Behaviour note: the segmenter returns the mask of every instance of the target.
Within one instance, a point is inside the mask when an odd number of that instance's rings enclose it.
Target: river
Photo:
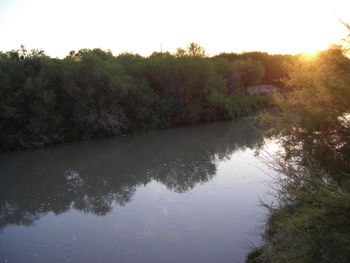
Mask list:
[[[69,262],[172,263],[241,262],[252,244],[258,245],[260,240],[256,233],[265,220],[266,212],[259,204],[259,199],[269,198],[267,194],[270,170],[255,156],[256,144],[264,139],[253,131],[249,118],[236,121],[178,127],[146,134],[137,134],[119,138],[107,138],[81,142],[67,143],[44,149],[0,154],[0,262],[16,263],[47,262]]]

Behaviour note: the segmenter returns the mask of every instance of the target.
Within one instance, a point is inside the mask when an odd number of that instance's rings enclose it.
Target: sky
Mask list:
[[[145,56],[149,55],[154,51],[166,51],[173,52],[179,47],[186,47],[191,41],[202,45],[210,56],[223,52],[262,51],[272,53],[291,54],[321,50],[345,36],[348,32],[339,20],[350,23],[350,0],[200,0],[59,0],[0,0],[0,52],[19,48],[22,44],[28,49],[43,49],[46,54],[55,57],[64,57],[72,50],[78,50],[82,48],[99,48],[112,51],[115,55],[124,52],[138,53]]]

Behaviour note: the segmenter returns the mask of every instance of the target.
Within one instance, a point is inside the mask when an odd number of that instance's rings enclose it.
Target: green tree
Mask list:
[[[206,56],[205,49],[198,44],[193,42],[189,44],[187,48],[187,52],[189,56],[195,56],[204,57]]]
[[[246,88],[251,85],[255,85],[261,83],[263,77],[265,73],[264,67],[261,62],[250,59],[240,59],[232,62],[232,72],[229,81],[228,87],[231,94],[246,95]]]

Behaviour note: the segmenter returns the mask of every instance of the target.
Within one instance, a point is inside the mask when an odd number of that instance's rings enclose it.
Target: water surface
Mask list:
[[[266,212],[259,206],[259,197],[264,197],[267,190],[265,182],[267,169],[254,154],[256,144],[262,140],[254,131],[248,118],[237,121],[179,127],[147,134],[58,145],[41,150],[0,154],[0,262],[28,263],[33,262],[114,262],[137,263],[235,262],[239,262],[245,255],[250,244],[259,244],[260,240],[254,234],[263,221]]]

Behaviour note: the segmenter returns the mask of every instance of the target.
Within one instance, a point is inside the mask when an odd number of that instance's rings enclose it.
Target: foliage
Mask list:
[[[286,157],[299,156],[306,152],[314,157],[330,156],[332,160],[336,159],[343,160],[347,160],[350,156],[350,128],[349,123],[350,103],[350,61],[339,48],[333,48],[321,53],[315,58],[311,60],[300,59],[294,65],[290,66],[288,78],[285,81],[285,88],[289,92],[283,93],[275,94],[274,101],[281,111],[271,119],[275,125],[271,134],[280,138],[283,145],[286,151]],[[322,160],[319,158],[326,166],[331,164],[330,161]]]
[[[219,64],[205,55],[205,50],[197,44],[191,43],[186,50],[179,49],[176,54],[154,52],[150,57],[142,57],[136,54],[123,53],[116,57],[111,52],[99,49],[72,51],[63,59],[50,58],[39,50],[28,51],[23,48],[0,54],[0,151],[37,147],[59,142],[128,133],[139,130],[157,129],[181,124],[230,119],[244,115],[263,106],[260,99],[231,96],[228,91],[229,84],[228,80],[234,73],[235,62],[229,62],[224,71]],[[249,63],[240,69],[240,75],[249,76],[255,69],[255,63]]]
[[[350,255],[350,226],[349,222],[350,212],[350,118],[350,60],[347,54],[347,50],[340,46],[334,46],[312,58],[299,57],[289,68],[284,91],[275,95],[274,100],[280,111],[274,116],[264,116],[274,125],[269,134],[281,142],[282,150],[272,163],[281,175],[275,179],[278,184],[276,196],[277,206],[266,205],[270,212],[264,235],[264,244],[260,249],[261,253],[255,258],[264,262],[275,263],[284,262],[296,263],[328,262],[343,263],[348,262]]]
[[[208,106],[207,102],[209,94],[213,90],[220,92],[225,92],[225,83],[221,77],[214,71],[212,66],[209,61],[201,57],[193,57],[189,56],[177,57],[166,55],[161,57],[153,57],[149,59],[148,64],[147,77],[153,90],[159,94],[166,101],[172,124],[191,123],[201,121],[204,108]]]
[[[246,94],[246,88],[251,85],[255,85],[261,82],[265,72],[264,68],[261,62],[250,59],[240,59],[233,62],[233,73],[229,80],[229,89],[230,93],[243,95]]]
[[[237,59],[233,61],[223,57],[216,57],[211,60],[213,61],[215,70],[219,74],[225,79],[228,90],[229,93],[233,95],[246,95],[246,88],[251,85],[261,84],[265,74],[265,70],[263,65],[260,61],[251,59],[252,58],[244,59]]]
[[[270,211],[264,236],[264,251],[260,257],[268,262],[296,262],[300,263],[317,262],[327,262],[342,263],[347,262],[350,257],[350,225],[347,223],[350,215],[350,186],[341,184],[321,168],[315,161],[311,161],[306,165],[301,166],[297,163],[293,164],[282,161],[279,168],[285,177],[279,179],[280,189],[278,193],[278,207],[267,205]],[[349,180],[349,174],[345,177]]]
[[[262,263],[267,262],[262,259],[263,252],[264,254],[264,249],[258,247],[253,250],[247,255],[246,260],[247,263]]]
[[[182,48],[178,48],[175,54],[175,56],[179,57],[188,56],[206,57],[206,53],[204,48],[196,43],[193,42],[188,45],[186,50]]]
[[[245,60],[249,59],[260,62],[263,66],[265,71],[265,75],[263,76],[262,83],[267,84],[274,84],[280,86],[281,84],[281,80],[286,77],[286,71],[285,69],[286,65],[293,63],[295,59],[295,57],[291,55],[283,55],[277,54],[271,55],[267,53],[263,52],[247,52],[245,53],[222,53],[214,57],[213,59],[225,59],[231,62],[238,60]]]

